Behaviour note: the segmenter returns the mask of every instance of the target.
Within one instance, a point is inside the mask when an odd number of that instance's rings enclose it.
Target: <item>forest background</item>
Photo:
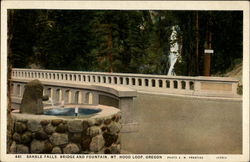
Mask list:
[[[218,75],[223,74],[242,62],[243,50],[243,13],[240,11],[189,11],[139,10],[8,10],[8,52],[9,62],[12,67],[21,68],[33,68],[84,71],[115,72],[129,73],[160,74],[166,75],[169,68],[169,58],[171,42],[170,37],[173,26],[177,26],[177,41],[180,45],[179,56],[175,65],[175,75],[196,76],[204,75],[205,68],[208,68],[212,75]],[[206,67],[204,49],[210,48],[215,51],[211,56],[211,67]]]

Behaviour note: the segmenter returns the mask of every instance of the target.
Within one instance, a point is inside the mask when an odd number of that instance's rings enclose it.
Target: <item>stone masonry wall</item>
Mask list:
[[[14,119],[14,132],[12,136],[13,141],[9,153],[18,154],[119,154],[121,150],[120,143],[121,117],[121,113],[116,114],[108,117],[103,118],[91,119],[62,119],[42,120]]]

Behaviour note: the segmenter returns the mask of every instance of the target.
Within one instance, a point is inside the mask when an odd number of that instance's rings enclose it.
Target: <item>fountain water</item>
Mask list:
[[[79,111],[77,106],[76,108],[75,106],[75,116],[78,116],[78,111]]]

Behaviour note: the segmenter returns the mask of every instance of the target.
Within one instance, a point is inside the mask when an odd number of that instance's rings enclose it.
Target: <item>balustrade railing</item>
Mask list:
[[[50,70],[30,69],[24,69],[12,68],[12,78],[21,79],[38,79],[42,81],[68,82],[75,83],[105,84],[124,86],[128,86],[137,90],[144,91],[166,92],[167,93],[181,94],[209,96],[237,96],[237,90],[238,80],[230,78],[222,77],[197,77],[177,76],[155,75],[140,74],[120,73],[89,72],[69,71]]]

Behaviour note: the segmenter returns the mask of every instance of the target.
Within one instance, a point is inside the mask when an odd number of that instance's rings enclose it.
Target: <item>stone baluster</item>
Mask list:
[[[124,85],[129,85],[129,79],[126,77],[124,77]]]
[[[110,83],[109,82],[108,76],[105,76],[106,80],[106,83]]]
[[[93,92],[93,103],[91,104],[95,105],[98,105],[99,103],[99,95],[96,91],[94,94]]]
[[[190,90],[190,82],[189,81],[185,81],[186,85],[185,90]]]
[[[56,89],[52,87],[51,88],[51,98],[53,102],[56,101]]]
[[[78,98],[78,102],[79,104],[83,104],[82,95],[83,97],[82,91],[79,91],[78,94],[79,95]]]
[[[82,82],[85,82],[84,76],[85,75],[81,74],[81,78]]]
[[[177,89],[181,90],[182,88],[181,80],[177,80]]]
[[[174,89],[174,81],[172,80],[168,80],[170,81],[169,85],[170,84],[169,88],[172,89]]]
[[[64,73],[60,73],[60,78],[62,81],[65,80],[65,74]]]
[[[89,74],[88,76],[87,74],[85,75],[86,81],[86,82],[90,82]]]
[[[90,81],[88,82],[93,83],[93,80],[92,75],[89,75],[89,77]]]
[[[76,97],[76,91],[74,90],[70,90],[71,94],[71,98],[70,96],[71,100],[71,102],[69,103],[76,104],[76,99],[75,101]]]
[[[130,76],[129,78],[129,84],[127,85],[132,86],[133,86],[132,82],[132,78]]]
[[[60,73],[60,79],[63,81],[65,78],[64,73]]]
[[[119,77],[119,82],[122,86],[124,83],[124,78],[123,77]]]
[[[47,78],[49,81],[51,78],[51,73],[48,73]]]
[[[160,79],[155,79],[155,87],[158,88],[160,87],[159,80]]]
[[[111,76],[111,84],[115,84],[114,80],[114,76]]]
[[[58,73],[57,75],[58,77],[59,82],[61,79],[61,73]]]
[[[141,86],[144,87],[145,87],[145,78],[141,78]]]
[[[60,104],[63,99],[62,89],[60,89],[59,94],[59,103],[60,101]]]
[[[148,87],[152,87],[152,79],[150,77],[148,80]]]
[[[69,90],[68,99],[68,103],[72,103],[72,90]]]
[[[87,104],[87,95],[86,97],[87,93],[86,91],[82,91],[82,98],[81,96],[82,102],[83,104]]]
[[[103,76],[101,74],[100,79],[100,83],[101,83],[105,82],[103,80]]]
[[[22,84],[20,86],[20,97],[22,98],[24,92],[25,86],[26,85]]]
[[[14,82],[12,89],[12,95],[16,97],[17,97],[17,86]]]
[[[140,79],[136,77],[135,80],[135,86],[139,86],[138,79]]]
[[[166,80],[164,79],[162,79],[162,88],[166,88]]]
[[[67,76],[66,81],[70,81],[70,74],[66,74]]]

